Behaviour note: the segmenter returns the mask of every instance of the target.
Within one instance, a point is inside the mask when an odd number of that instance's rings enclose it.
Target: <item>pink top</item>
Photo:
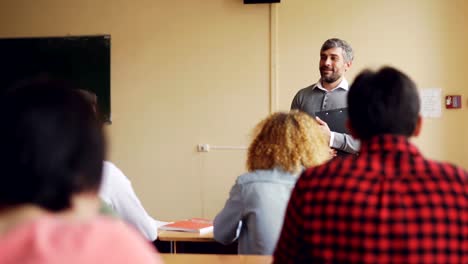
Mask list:
[[[155,248],[136,232],[118,220],[100,217],[93,220],[80,222],[71,222],[50,216],[46,216],[20,225],[0,236],[0,263],[5,264],[21,263],[28,264],[39,264],[46,263],[51,264],[66,263],[70,264],[95,263],[123,263],[163,263]]]

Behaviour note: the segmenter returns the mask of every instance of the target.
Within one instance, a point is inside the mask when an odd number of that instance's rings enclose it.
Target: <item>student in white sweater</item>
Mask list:
[[[148,240],[153,241],[157,239],[157,231],[159,226],[166,224],[166,222],[159,221],[152,218],[145,210],[133,189],[130,181],[123,173],[123,172],[112,163],[108,161],[104,161],[103,172],[103,176],[101,186],[99,193],[100,198],[113,209],[114,212],[125,221],[137,228]]]
[[[133,226],[150,241],[155,241],[157,238],[158,227],[168,223],[153,219],[145,210],[133,189],[130,181],[123,173],[123,172],[112,163],[108,161],[104,161],[103,166],[103,170],[102,181],[99,193],[100,198],[120,217],[125,221]],[[97,116],[101,117],[98,109],[97,98],[96,94],[86,90],[79,90],[83,97],[93,105],[93,108]]]

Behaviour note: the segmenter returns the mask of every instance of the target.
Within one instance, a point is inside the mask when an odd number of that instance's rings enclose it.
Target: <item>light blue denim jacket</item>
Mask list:
[[[215,240],[223,244],[229,244],[238,239],[238,254],[256,254],[271,255],[275,248],[282,226],[286,207],[298,175],[288,173],[278,169],[272,170],[258,170],[244,174],[238,177],[235,184],[230,191],[230,195],[222,211],[218,213],[214,220],[214,236]]]

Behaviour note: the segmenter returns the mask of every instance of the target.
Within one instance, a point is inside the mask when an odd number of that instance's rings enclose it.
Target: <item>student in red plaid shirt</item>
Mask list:
[[[416,86],[408,76],[394,68],[386,67],[376,72],[367,70],[358,75],[348,94],[349,127],[353,136],[361,140],[360,156],[339,157],[323,165],[309,169],[302,174],[294,189],[288,206],[282,231],[274,255],[274,263],[468,263],[468,173],[457,166],[425,159],[408,138],[412,136],[417,136],[421,128],[420,104]]]

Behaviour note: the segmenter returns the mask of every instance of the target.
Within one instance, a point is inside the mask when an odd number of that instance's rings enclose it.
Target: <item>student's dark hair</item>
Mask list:
[[[0,163],[2,183],[0,187],[0,209],[25,204],[33,204],[54,212],[70,208],[73,195],[90,191],[98,191],[101,180],[102,165],[105,153],[105,143],[101,125],[98,121],[89,102],[69,83],[49,79],[24,83],[0,96],[0,118],[2,125],[0,132]]]
[[[358,75],[349,90],[348,99],[349,119],[352,127],[359,138],[365,140],[377,135],[386,134],[392,134],[403,135],[408,137],[412,135],[416,127],[420,108],[420,104],[418,92],[415,84],[407,75],[392,67],[384,67],[377,71],[365,70]]]

